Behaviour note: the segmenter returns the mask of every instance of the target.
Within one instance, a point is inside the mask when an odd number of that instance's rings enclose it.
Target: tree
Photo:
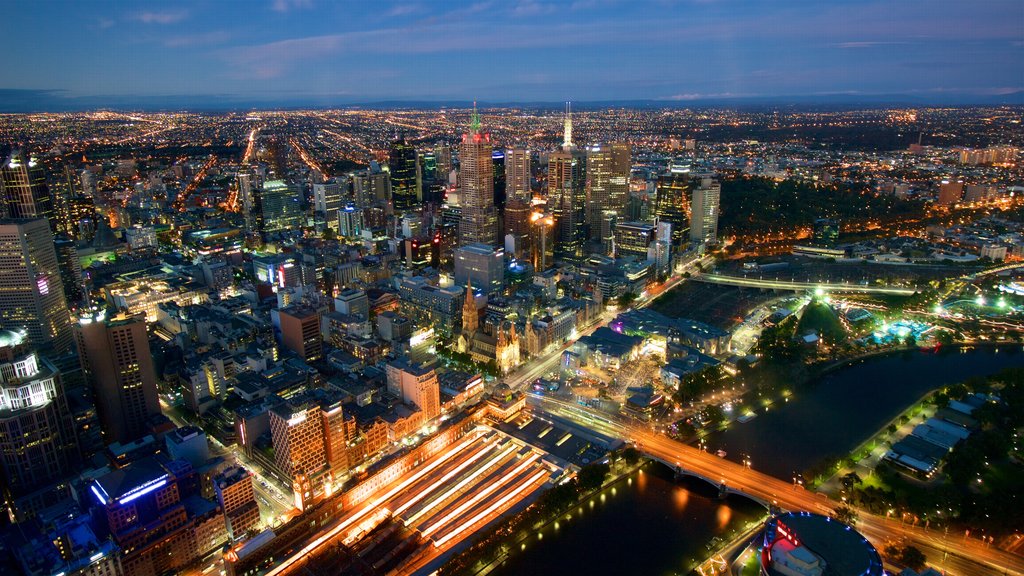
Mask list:
[[[924,569],[927,560],[925,556],[918,548],[911,546],[907,546],[902,548],[898,556],[898,562],[916,571],[921,571]]]
[[[636,464],[639,460],[641,456],[640,452],[634,447],[628,446],[622,451],[622,456],[626,463],[632,466]]]
[[[605,479],[610,472],[610,467],[606,464],[591,464],[581,469],[577,476],[577,482],[581,491],[585,492],[599,488],[603,483]]]
[[[840,481],[845,490],[849,491],[855,486],[863,483],[862,478],[854,471],[852,471],[841,477]]]
[[[626,308],[630,306],[637,298],[637,294],[631,292],[627,292],[618,297],[617,303],[619,308]]]
[[[837,520],[852,526],[856,524],[858,516],[856,511],[848,506],[843,505],[835,509],[831,516]]]

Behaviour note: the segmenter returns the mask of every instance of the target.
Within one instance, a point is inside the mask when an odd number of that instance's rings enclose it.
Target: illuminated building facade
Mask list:
[[[386,369],[388,391],[401,398],[404,403],[415,405],[423,414],[424,420],[429,421],[440,415],[440,387],[437,374],[433,369],[401,361],[397,361],[387,364]]]
[[[681,246],[687,237],[690,221],[690,193],[689,178],[686,174],[676,173],[661,175],[656,182],[656,192],[654,206],[654,214],[658,222],[667,222],[672,226],[671,244],[676,247]]]
[[[30,345],[58,355],[73,351],[70,319],[52,233],[47,219],[0,220],[0,327],[11,330],[25,329]]]
[[[461,216],[458,226],[458,237],[459,245],[478,243],[494,245],[497,239],[497,212],[495,206],[491,138],[489,133],[482,133],[479,116],[474,108],[469,132],[463,135],[459,158],[460,164],[459,178],[460,186],[459,194],[461,209]]]
[[[227,524],[228,533],[233,540],[239,540],[258,527],[260,522],[260,512],[252,484],[252,474],[240,466],[234,466],[225,470],[214,479],[214,488],[218,503],[223,511]]]
[[[94,314],[82,316],[74,327],[84,377],[93,392],[99,415],[105,443],[119,442],[123,444],[138,439],[149,432],[147,422],[150,417],[160,414],[154,365],[148,339],[146,321],[140,316],[121,315],[107,319],[105,310]]]
[[[210,552],[221,547],[228,539],[224,516],[221,507],[198,498],[199,482],[195,472],[186,460],[170,460],[158,456],[143,458],[98,478],[89,484],[87,497],[97,506],[109,529],[113,540],[122,549],[122,568],[126,576],[145,576],[179,572]]]
[[[715,179],[706,177],[701,180],[700,184],[693,189],[691,205],[690,237],[691,241],[706,244],[715,244],[718,240],[717,236],[721,186]]]
[[[54,219],[53,204],[43,168],[34,157],[27,157],[21,150],[14,150],[0,167],[0,184],[3,194],[3,200],[0,212],[4,218],[45,218],[49,222]]]
[[[45,493],[34,499],[31,495],[51,483],[59,480],[69,471],[77,452],[73,421],[64,392],[61,376],[55,367],[30,348],[24,332],[0,331],[0,468],[2,472],[5,501],[11,518],[23,518],[52,503],[45,500]]]
[[[302,225],[302,212],[300,208],[300,194],[296,187],[281,180],[270,180],[265,183],[260,193],[261,201],[262,225],[260,231],[264,233],[295,230]]]
[[[556,258],[570,262],[578,262],[584,257],[586,244],[588,240],[586,224],[586,154],[579,151],[564,151],[554,153],[550,156],[548,176],[548,203],[555,221],[555,240],[554,253]]]
[[[508,202],[515,199],[528,203],[532,196],[531,187],[531,155],[529,150],[522,148],[512,148],[505,151],[504,160],[506,195],[506,211],[508,206]]]
[[[629,178],[631,166],[631,144],[623,142],[613,143],[594,146],[586,148],[586,186],[587,204],[586,221],[593,239],[600,239],[600,224],[603,211],[611,210],[624,215],[626,201],[629,191]]]
[[[649,248],[655,239],[656,231],[656,226],[643,222],[621,222],[614,225],[614,242],[616,258],[630,257],[645,261],[648,256]]]
[[[339,225],[339,212],[342,206],[342,185],[335,181],[331,181],[324,183],[313,183],[314,209],[314,220],[320,228],[325,227],[337,232]]]
[[[334,481],[346,472],[349,461],[347,444],[349,424],[345,420],[340,397],[320,389],[304,392],[277,405],[269,413],[269,423],[274,450],[275,464],[280,473],[291,480],[295,507],[302,510],[311,503],[331,495],[335,489]]]
[[[763,533],[763,545],[761,549],[761,575],[766,576],[822,576],[828,574],[846,574],[862,576],[882,576],[884,572],[881,558],[873,546],[860,534],[846,524],[832,518],[806,512],[792,512],[775,516],[767,521]]]

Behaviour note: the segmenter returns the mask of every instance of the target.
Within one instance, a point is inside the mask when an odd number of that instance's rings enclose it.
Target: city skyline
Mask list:
[[[241,12],[234,3],[53,3],[42,6],[10,5],[5,14],[12,26],[4,41],[8,72],[0,88],[0,111],[112,108],[211,109],[286,106],[322,107],[387,101],[412,102],[481,101],[495,103],[581,101],[646,101],[666,105],[711,102],[792,101],[796,102],[893,101],[948,103],[1018,102],[1024,89],[1024,6],[1017,2],[842,2],[829,4],[685,1],[476,2],[445,3],[413,2],[329,4],[312,0],[267,0]]]

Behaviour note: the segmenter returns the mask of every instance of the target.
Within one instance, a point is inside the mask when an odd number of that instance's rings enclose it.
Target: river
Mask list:
[[[620,481],[573,513],[572,518],[529,538],[524,549],[517,550],[493,575],[563,576],[567,574],[660,576],[685,573],[694,562],[705,559],[711,539],[739,529],[763,515],[764,509],[738,496],[718,501],[714,488],[695,480],[674,483],[669,470],[654,463],[632,477]],[[777,404],[744,425],[737,423],[709,439],[709,449],[726,449],[728,458],[739,461],[745,453],[750,455],[754,467],[784,479],[794,471],[800,471],[828,455],[844,455],[930,390],[978,375],[990,374],[1008,367],[1024,366],[1020,345],[947,351],[943,353],[914,352],[866,359],[826,375],[799,391],[787,403]]]
[[[712,451],[720,449],[727,451],[727,458],[739,462],[748,454],[754,468],[785,480],[828,456],[843,457],[929,391],[970,378],[994,373],[1008,367],[1024,367],[1024,356],[1019,345],[950,350],[939,353],[919,351],[869,358],[827,374],[795,393],[787,402],[759,409],[757,417],[744,424],[734,422],[727,430],[709,436],[708,449]]]
[[[697,480],[674,483],[671,470],[659,464],[648,464],[643,470],[617,482],[571,513],[572,519],[559,521],[557,528],[549,526],[542,533],[531,535],[523,548],[514,551],[502,566],[491,574],[498,576],[564,576],[568,574],[586,574],[590,576],[619,576],[626,574],[658,576],[687,573],[693,564],[705,560],[710,553],[708,545],[714,537],[740,530],[759,519],[765,512],[763,508],[743,498],[732,496],[724,500],[717,499],[717,490]]]

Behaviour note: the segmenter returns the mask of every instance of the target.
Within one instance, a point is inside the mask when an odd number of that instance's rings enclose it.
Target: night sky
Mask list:
[[[23,97],[37,101],[156,102],[165,99],[244,101],[287,104],[298,102],[338,103],[381,100],[588,101],[637,99],[692,101],[712,99],[896,94],[952,102],[1024,91],[1024,0],[896,0],[884,2],[783,0],[747,1],[713,0],[441,1],[364,1],[340,3],[323,0],[204,0],[177,2],[49,1],[29,2],[4,0],[2,46],[5,53],[0,98]]]

